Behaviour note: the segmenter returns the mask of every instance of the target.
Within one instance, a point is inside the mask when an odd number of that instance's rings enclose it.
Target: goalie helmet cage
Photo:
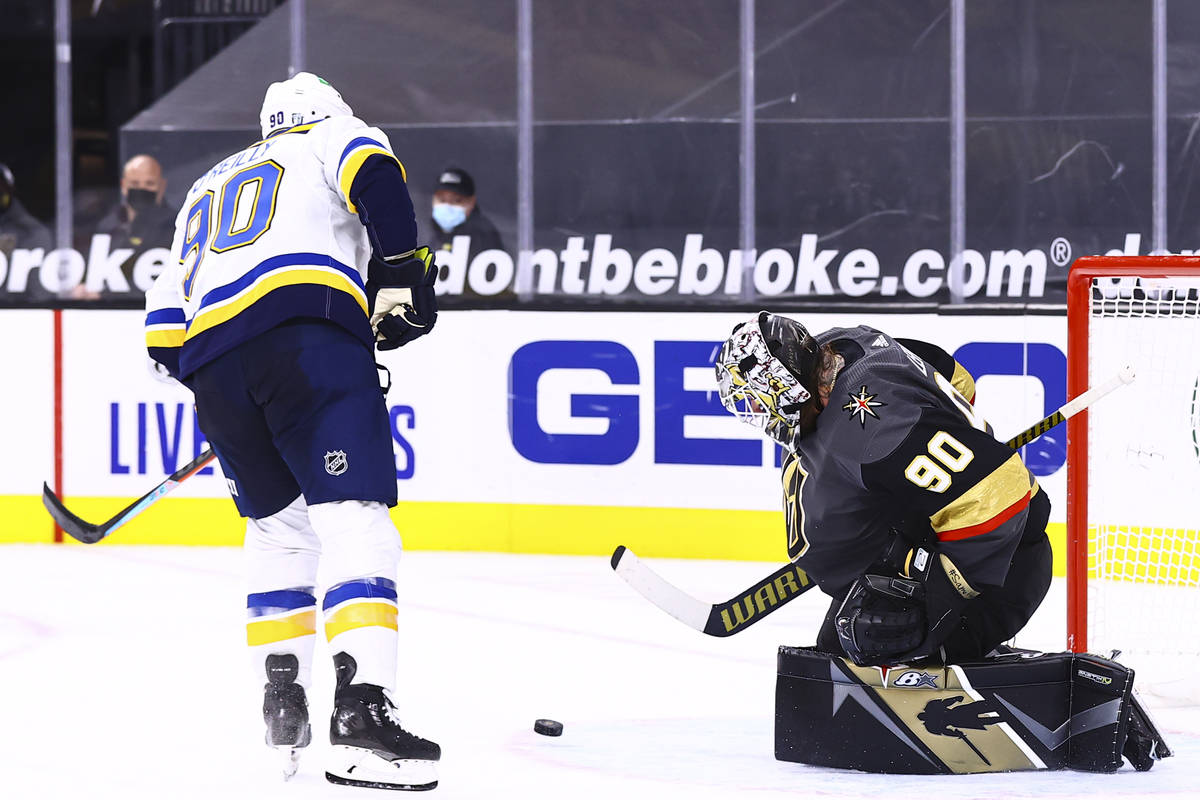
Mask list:
[[[1093,407],[1067,420],[1067,647],[1072,651],[1106,654],[1115,648],[1126,654],[1121,658],[1139,671],[1139,687],[1168,698],[1200,703],[1200,691],[1191,688],[1188,664],[1200,651],[1200,552],[1200,256],[1088,256],[1075,261],[1068,278],[1068,396],[1075,397],[1128,363],[1134,367],[1136,380]]]

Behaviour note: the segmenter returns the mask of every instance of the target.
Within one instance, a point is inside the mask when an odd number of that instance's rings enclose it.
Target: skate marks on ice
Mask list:
[[[485,800],[542,796],[623,800],[831,797],[943,798],[1010,797],[1186,797],[1200,781],[1200,711],[1166,708],[1157,715],[1177,756],[1142,774],[1033,773],[981,776],[900,777],[833,771],[774,761],[772,732],[775,648],[808,639],[827,607],[823,597],[803,598],[738,637],[717,640],[687,629],[656,610],[614,576],[605,557],[556,557],[410,552],[402,560],[400,681],[396,698],[405,724],[443,744],[438,787],[428,797]],[[262,738],[261,691],[249,684],[240,550],[138,547],[0,546],[0,796],[13,798],[289,800],[398,795],[330,785],[324,778],[333,675],[324,645],[318,641],[310,701],[315,736],[294,778],[285,784]],[[719,598],[756,579],[771,565],[666,560],[656,564],[671,580],[697,596]],[[1053,621],[1037,622],[1022,644],[1049,648],[1061,641],[1061,585],[1054,585]],[[565,735],[551,739],[532,732],[539,716],[563,720]]]

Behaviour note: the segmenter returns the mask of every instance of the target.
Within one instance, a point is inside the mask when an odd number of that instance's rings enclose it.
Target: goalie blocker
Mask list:
[[[775,755],[778,760],[891,774],[947,774],[1049,769],[1113,772],[1121,767],[1123,755],[1138,770],[1149,770],[1155,761],[1172,754],[1132,691],[1134,671],[1113,661],[1091,655],[1067,653],[1047,654],[1018,651],[971,663],[923,666],[860,667],[843,658],[805,648],[783,646],[779,650],[776,696]]]

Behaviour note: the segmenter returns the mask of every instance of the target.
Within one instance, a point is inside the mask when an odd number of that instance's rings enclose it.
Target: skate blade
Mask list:
[[[434,789],[438,784],[435,762],[426,760],[402,759],[390,761],[367,749],[340,745],[332,747],[331,764],[326,773],[326,779],[331,783],[372,788],[411,791],[424,791]]]
[[[271,748],[276,751],[284,782],[288,781],[297,773],[302,750],[298,747],[282,746],[276,746]]]

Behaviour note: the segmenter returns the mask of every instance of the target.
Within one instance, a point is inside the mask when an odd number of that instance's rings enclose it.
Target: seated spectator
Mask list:
[[[49,250],[53,248],[52,237],[48,228],[29,213],[17,198],[15,192],[15,182],[11,170],[4,164],[0,162],[0,250],[8,259],[15,248],[29,249],[42,248]]]
[[[15,181],[11,170],[4,164],[0,162],[0,252],[7,263],[11,264],[13,251],[18,248],[29,250],[41,248],[48,252],[53,249],[53,240],[49,229],[27,211],[15,195]],[[49,299],[50,295],[37,280],[35,274],[33,282],[24,289],[23,296],[31,300]],[[0,294],[4,293],[4,285],[0,285]]]
[[[491,249],[504,249],[500,235],[493,223],[483,214],[477,201],[474,180],[465,170],[455,167],[448,167],[442,171],[435,188],[432,200],[432,216],[434,224],[431,248],[450,250],[455,236],[471,236],[470,255]]]
[[[170,247],[174,232],[175,209],[163,203],[167,183],[160,164],[153,156],[143,154],[134,156],[124,166],[120,184],[121,202],[98,223],[96,232],[111,234],[113,238],[111,248],[130,247],[137,249],[153,247]]]

